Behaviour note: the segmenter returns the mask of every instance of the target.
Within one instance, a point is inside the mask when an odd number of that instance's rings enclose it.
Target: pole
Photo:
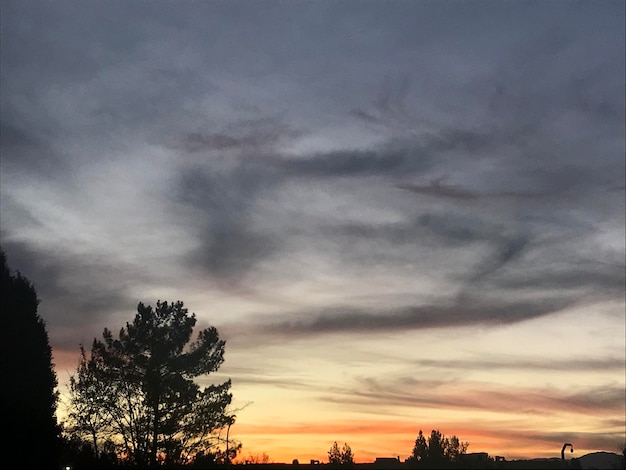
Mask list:
[[[226,455],[225,460],[227,465],[231,464],[230,463],[229,450],[229,433],[231,425],[231,420],[229,419],[227,430],[226,443]]]
[[[236,415],[233,415],[228,417],[227,427],[226,444],[226,454],[225,461],[226,465],[230,464],[229,443],[229,436],[230,428],[234,423],[236,419]]]
[[[564,462],[565,458],[565,449],[569,446],[571,449],[572,454],[574,451],[574,449],[571,443],[564,443],[564,444],[561,451],[561,458]]]

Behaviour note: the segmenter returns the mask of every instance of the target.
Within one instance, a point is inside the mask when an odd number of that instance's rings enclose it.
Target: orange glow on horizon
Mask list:
[[[346,423],[323,423],[274,425],[238,424],[235,436],[242,441],[244,445],[240,458],[250,454],[266,452],[274,463],[290,463],[296,458],[301,463],[307,463],[311,458],[327,462],[327,451],[335,440],[341,445],[348,443],[352,449],[357,463],[372,463],[376,457],[399,457],[402,461],[410,456],[419,428],[428,436],[432,429],[438,429],[446,436],[457,435],[461,441],[469,443],[468,453],[477,452],[487,452],[492,457],[503,456],[508,460],[559,457],[563,442],[554,438],[550,440],[539,436],[530,431],[511,432],[506,430],[478,429],[474,430],[464,427],[450,427],[434,425],[414,425],[405,421],[383,423],[374,421],[353,421]],[[584,454],[601,450],[618,453],[620,449],[607,442],[604,447],[592,439],[582,437],[572,438],[575,451],[570,457],[578,457]]]

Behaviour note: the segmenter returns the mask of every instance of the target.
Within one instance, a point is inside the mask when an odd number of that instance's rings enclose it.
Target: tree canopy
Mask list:
[[[56,389],[57,381],[52,362],[52,354],[44,321],[37,313],[39,301],[35,288],[30,281],[19,273],[13,273],[8,266],[4,252],[0,248],[0,284],[2,325],[0,329],[1,333],[3,392],[3,425],[7,431],[4,438],[7,452],[20,457],[20,464],[25,468],[57,468],[59,441],[59,429],[56,418],[56,411],[58,396]],[[37,452],[33,452],[33,443],[37,444]]]
[[[425,437],[422,430],[419,430],[414,446],[410,460],[416,462],[423,462],[436,463],[445,461],[454,462],[459,460],[459,456],[466,453],[469,443],[460,441],[458,437],[454,435],[448,438],[438,430],[432,430],[430,436]]]
[[[214,327],[209,327],[199,332],[196,340],[192,342],[192,334],[196,321],[195,314],[190,314],[181,301],[171,303],[158,301],[155,308],[139,303],[134,320],[121,329],[116,338],[109,329],[104,329],[102,339],[94,339],[89,356],[81,347],[81,359],[75,375],[70,380],[70,417],[76,432],[89,437],[97,453],[100,442],[108,438],[117,444],[119,451],[128,461],[141,465],[164,463],[187,463],[197,454],[202,455],[210,450],[216,443],[215,431],[227,424],[226,410],[231,401],[230,381],[202,388],[193,380],[217,370],[223,362],[225,344]]]
[[[350,447],[346,442],[340,449],[336,440],[329,450],[328,453],[329,464],[354,464],[354,456]]]

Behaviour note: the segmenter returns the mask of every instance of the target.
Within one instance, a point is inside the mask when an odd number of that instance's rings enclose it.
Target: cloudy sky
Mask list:
[[[137,303],[181,299],[198,317],[200,327],[215,325],[227,341],[226,362],[215,379],[231,378],[239,418],[231,433],[243,441],[244,453],[266,452],[276,461],[324,459],[332,441],[348,442],[361,462],[379,456],[408,456],[418,430],[438,429],[471,442],[469,450],[514,457],[557,456],[564,441],[572,442],[578,455],[594,450],[621,451],[625,440],[624,1],[583,2],[407,1],[188,1],[26,2],[2,1],[1,107],[1,243],[10,264],[36,283],[60,381],[64,385],[77,363],[80,342],[88,343],[106,327],[116,330],[134,317]]]

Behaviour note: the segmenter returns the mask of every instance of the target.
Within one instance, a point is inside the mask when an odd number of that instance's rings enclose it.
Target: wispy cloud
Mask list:
[[[363,377],[356,380],[354,387],[338,388],[332,396],[327,395],[324,399],[361,406],[420,407],[431,408],[481,410],[496,412],[527,414],[561,414],[565,413],[582,414],[598,413],[606,416],[625,411],[624,399],[626,395],[622,387],[616,384],[607,384],[593,388],[584,388],[578,391],[567,391],[556,388],[498,387],[491,384],[464,382],[461,388],[454,380],[440,382],[434,385],[427,380],[409,377],[379,379],[370,377]]]
[[[553,298],[511,301],[505,301],[465,294],[461,294],[450,303],[410,306],[382,310],[375,308],[369,309],[344,306],[335,306],[317,310],[308,310],[282,315],[278,321],[270,321],[258,327],[267,334],[281,334],[287,337],[316,334],[368,333],[427,329],[432,328],[450,328],[477,325],[496,325],[509,324],[559,312],[569,306],[576,304],[573,298]]]

